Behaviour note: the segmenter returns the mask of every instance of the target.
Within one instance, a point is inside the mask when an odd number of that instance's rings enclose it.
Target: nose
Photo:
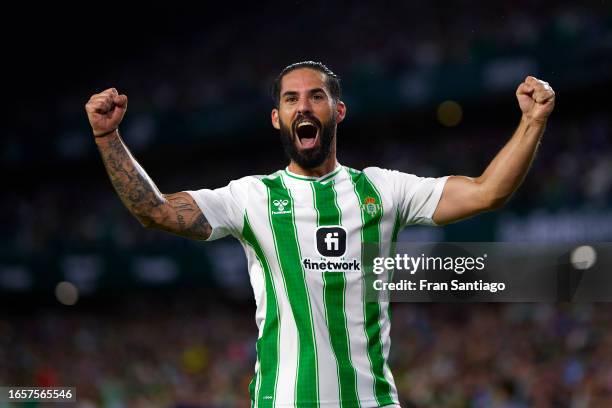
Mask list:
[[[298,114],[311,113],[312,111],[312,107],[309,98],[305,97],[302,97],[298,103],[297,110]]]

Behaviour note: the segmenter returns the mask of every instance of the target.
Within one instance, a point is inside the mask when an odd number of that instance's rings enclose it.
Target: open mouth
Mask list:
[[[306,149],[314,147],[316,145],[319,133],[319,126],[315,122],[308,119],[306,119],[297,123],[295,127],[295,133],[301,147]]]

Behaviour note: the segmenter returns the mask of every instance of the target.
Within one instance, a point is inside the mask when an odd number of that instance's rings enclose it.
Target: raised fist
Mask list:
[[[531,76],[527,76],[522,84],[520,84],[516,92],[518,102],[523,115],[529,119],[540,121],[546,121],[554,107],[555,101],[555,93],[548,83]]]
[[[93,95],[89,100],[85,106],[88,118],[94,134],[97,137],[106,135],[117,129],[127,109],[127,104],[128,100],[126,95],[119,95],[115,88],[111,88],[99,93]]]

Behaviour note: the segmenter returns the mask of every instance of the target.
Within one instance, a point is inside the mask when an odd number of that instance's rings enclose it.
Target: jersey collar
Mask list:
[[[336,167],[330,172],[326,174],[319,177],[310,177],[296,174],[290,171],[287,166],[284,171],[286,175],[292,178],[300,180],[309,181],[313,181],[322,182],[330,179],[340,172],[343,166],[337,163]]]

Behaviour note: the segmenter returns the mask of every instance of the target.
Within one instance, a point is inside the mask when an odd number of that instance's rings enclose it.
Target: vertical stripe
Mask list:
[[[391,245],[390,248],[389,257],[393,257],[396,255],[397,247],[397,241],[400,230],[401,222],[399,208],[396,211],[396,215],[393,228]],[[388,299],[389,303],[388,310],[389,319],[391,320],[392,316],[391,300],[391,293],[388,293]],[[394,268],[389,273],[387,280],[389,282],[393,282]]]
[[[392,310],[391,293],[387,292],[388,298],[380,302],[381,309],[381,313],[386,313],[386,316],[381,316],[381,340],[383,340],[383,354],[385,361],[384,374],[391,386],[391,394],[392,398],[397,398],[397,392],[391,371],[388,365],[388,361],[391,343],[390,329],[391,329]],[[399,208],[396,208],[396,213],[389,248],[389,256],[394,256],[397,249],[397,240],[401,227],[401,221]],[[387,281],[389,282],[393,281],[393,276],[394,270],[392,269],[387,276]]]
[[[257,399],[259,389],[260,379],[261,377],[259,373],[260,369],[259,356],[257,356],[257,359],[255,373],[249,384],[248,388],[251,401],[251,407],[255,408],[256,406],[255,402]],[[259,351],[256,343],[256,349],[258,355]],[[258,341],[259,343],[259,338]]]
[[[351,356],[351,360],[357,375],[357,393],[362,405],[369,406],[375,401],[374,388],[374,378],[372,374],[371,363],[367,351],[367,339],[365,329],[365,312],[363,292],[363,280],[361,270],[353,273],[346,273],[345,306]],[[342,225],[347,231],[347,252],[345,256],[349,261],[356,260],[361,265],[362,256],[361,233],[362,224],[361,207],[352,182],[347,169],[345,167],[335,180],[334,188],[336,192],[342,216]]]
[[[396,213],[393,230],[392,235],[392,240],[391,247],[390,256],[393,256],[395,254],[397,245],[397,241],[400,230],[401,221],[400,216],[399,209],[400,208],[396,209]]]
[[[315,337],[318,380],[318,394],[321,405],[331,408],[339,408],[339,385],[336,359],[331,344],[324,300],[324,283],[322,271],[311,270],[304,267],[306,287],[309,296]],[[302,261],[307,258],[319,258],[314,237],[316,232],[318,215],[315,206],[313,191],[310,180],[301,180],[290,177],[283,174],[283,181],[288,189],[295,203],[295,219],[297,220],[296,229]]]
[[[298,328],[291,309],[286,283],[281,270],[280,257],[272,223],[272,215],[270,209],[272,202],[269,191],[265,183],[261,180],[264,187],[264,195],[266,204],[263,208],[257,207],[259,211],[264,213],[256,220],[265,219],[267,224],[259,223],[255,229],[262,238],[262,244],[265,252],[273,254],[269,259],[271,267],[273,281],[278,291],[276,292],[278,301],[280,320],[279,329],[280,333],[279,354],[279,368],[275,400],[277,405],[285,405],[289,406],[295,403],[298,367],[299,363],[299,343]]]
[[[381,327],[380,332],[380,340],[382,345],[382,349],[384,362],[384,366],[383,370],[385,378],[390,387],[390,396],[393,401],[397,402],[398,398],[392,373],[388,365],[389,354],[391,343],[390,336],[391,320],[390,309],[391,303],[387,300],[379,300],[380,314],[379,323]],[[390,252],[393,241],[383,237],[391,236],[383,227],[388,227],[390,222],[379,222],[379,236],[382,237],[380,241],[380,254],[385,254],[388,248]],[[364,171],[363,175],[380,198],[381,204],[381,220],[384,220],[384,214],[383,197],[379,192],[375,184],[370,180]],[[396,207],[396,217],[399,217],[399,214]],[[396,222],[399,222],[399,218],[396,218]]]
[[[279,256],[281,272],[285,282],[287,294],[298,332],[298,364],[295,393],[295,401],[296,405],[306,404],[314,406],[318,405],[318,385],[316,355],[316,345],[309,297],[305,281],[306,277],[301,265],[301,255],[296,231],[294,202],[290,192],[285,186],[281,176],[273,179],[267,178],[262,180],[269,190],[269,210],[276,249]]]
[[[266,315],[262,335],[257,341],[256,347],[258,359],[258,369],[249,387],[251,399],[257,407],[273,407],[276,396],[276,385],[278,373],[279,313],[276,297],[276,292],[272,279],[270,267],[260,244],[254,234],[246,214],[245,213],[242,235],[245,241],[252,247],[263,270],[265,280],[266,302]]]
[[[346,279],[344,272],[330,271],[323,271],[324,287],[324,298],[326,317],[333,352],[336,359],[338,374],[341,406],[360,406],[357,390],[356,373],[351,360],[349,339],[347,325],[345,302]],[[342,225],[341,214],[337,201],[337,194],[334,188],[334,181],[325,184],[318,182],[312,182],[311,185],[313,190],[315,206],[318,214],[318,226],[338,226]]]
[[[362,269],[364,285],[371,285],[373,277],[372,271],[374,258],[380,255],[380,224],[383,214],[381,197],[363,172],[357,172],[353,170],[349,171],[355,192],[362,207],[361,211],[362,223],[361,233],[362,245]],[[385,376],[385,359],[382,346],[380,318],[381,314],[380,305],[376,302],[364,302],[365,329],[368,347],[368,356],[371,363],[374,379],[374,393],[379,405],[389,405],[394,403],[391,394],[391,387]],[[375,211],[368,211],[366,199],[374,199],[373,205],[378,206]],[[365,286],[363,295],[365,297]]]

